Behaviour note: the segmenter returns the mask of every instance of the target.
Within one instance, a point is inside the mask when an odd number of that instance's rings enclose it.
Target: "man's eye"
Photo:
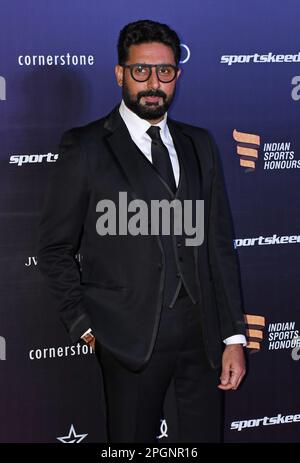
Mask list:
[[[159,73],[167,75],[168,74],[172,71],[171,70],[169,67],[163,67],[159,68]]]
[[[147,72],[147,68],[142,66],[138,66],[140,67],[135,68],[135,72],[140,73],[145,73]]]

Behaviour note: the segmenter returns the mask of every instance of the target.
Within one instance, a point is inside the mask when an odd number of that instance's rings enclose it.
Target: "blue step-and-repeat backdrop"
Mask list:
[[[117,61],[116,44],[120,29],[127,23],[139,19],[150,19],[167,23],[178,32],[182,45],[182,73],[175,101],[170,113],[173,118],[210,129],[220,147],[235,226],[235,240],[240,260],[248,334],[248,375],[240,390],[226,395],[225,441],[230,442],[295,442],[300,440],[300,351],[298,336],[300,328],[299,301],[300,228],[299,209],[300,138],[299,134],[300,92],[300,45],[299,26],[300,4],[298,0],[218,0],[154,1],[54,0],[50,2],[34,0],[0,0],[0,59],[0,271],[1,305],[0,330],[0,442],[100,442],[105,440],[105,404],[102,392],[101,371],[93,355],[85,345],[72,345],[54,309],[36,257],[37,227],[49,169],[58,156],[57,149],[62,132],[105,115],[120,101],[120,89],[115,82],[114,67]],[[166,442],[176,433],[176,416],[169,388],[159,439]]]

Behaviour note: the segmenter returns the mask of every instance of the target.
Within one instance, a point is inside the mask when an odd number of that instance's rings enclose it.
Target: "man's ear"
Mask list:
[[[123,85],[123,67],[118,64],[118,65],[115,66],[115,74],[117,82],[117,83],[121,88]]]

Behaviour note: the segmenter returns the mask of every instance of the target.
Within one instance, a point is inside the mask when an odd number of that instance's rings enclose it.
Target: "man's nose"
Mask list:
[[[148,80],[148,88],[155,89],[159,88],[160,86],[160,82],[157,76],[156,72],[156,68],[154,67],[153,66],[152,71],[150,78]]]

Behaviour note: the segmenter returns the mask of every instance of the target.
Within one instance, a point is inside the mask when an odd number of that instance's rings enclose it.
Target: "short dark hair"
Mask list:
[[[181,54],[180,41],[177,33],[168,26],[168,25],[149,20],[139,20],[128,24],[122,29],[119,36],[117,48],[118,48],[118,62],[121,66],[125,64],[128,58],[129,48],[132,45],[136,45],[144,43],[159,42],[171,47],[173,51],[176,64],[177,66],[179,63]]]

